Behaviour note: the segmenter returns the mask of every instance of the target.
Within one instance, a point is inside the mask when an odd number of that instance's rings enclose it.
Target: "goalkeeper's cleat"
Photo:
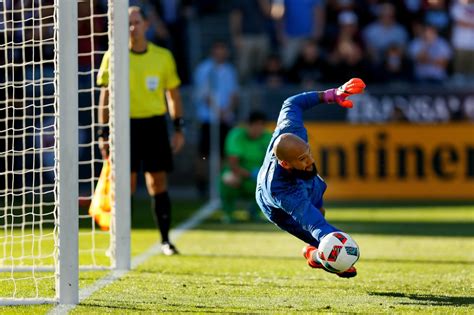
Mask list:
[[[353,266],[345,271],[341,272],[335,272],[327,269],[318,261],[313,259],[313,255],[318,249],[315,247],[311,245],[306,245],[303,249],[303,256],[306,260],[311,268],[320,269],[322,269],[330,273],[335,273],[338,277],[345,278],[352,278],[356,276],[357,276],[357,269]]]
[[[164,255],[169,256],[175,255],[179,254],[179,252],[174,245],[169,242],[163,242],[161,245],[161,250]]]
[[[307,246],[303,247],[302,252],[304,258],[307,259],[308,259],[308,256],[309,258],[312,251],[316,250],[318,249],[314,246],[310,245],[305,245]]]
[[[342,278],[351,278],[356,276],[357,275],[357,271],[355,267],[353,266],[347,270],[343,272],[334,272],[327,269],[318,261],[316,261],[312,258],[314,254],[317,250],[316,246],[308,245],[303,248],[302,253],[304,257],[307,261],[308,265],[312,268],[318,269],[322,269],[330,273],[334,273],[338,276]]]
[[[311,245],[308,245],[304,247],[302,251],[304,257],[307,261],[308,265],[312,268],[323,268],[323,265],[317,261],[313,260],[313,258],[312,257],[314,252],[317,251],[317,248]]]
[[[357,271],[355,267],[353,266],[347,270],[343,272],[336,273],[339,277],[344,278],[351,278],[356,276],[357,275]]]
[[[320,267],[326,271],[326,272],[334,274],[342,278],[351,278],[356,276],[357,275],[357,271],[355,267],[353,266],[348,269],[348,270],[341,272],[337,272],[333,270],[331,270],[322,265],[322,267]]]

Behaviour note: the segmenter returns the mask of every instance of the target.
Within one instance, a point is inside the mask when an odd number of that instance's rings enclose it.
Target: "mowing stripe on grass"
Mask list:
[[[195,227],[217,210],[219,206],[219,201],[214,200],[201,207],[193,216],[172,230],[171,237],[174,241],[181,236],[186,231]],[[124,276],[130,271],[128,270],[116,270],[118,271],[113,271],[98,280],[90,286],[79,290],[79,303],[91,296],[94,293]],[[153,256],[161,253],[161,243],[157,242],[146,251],[132,259],[131,266],[131,271],[137,267]],[[76,305],[70,305],[63,304],[55,306],[48,314],[67,314],[70,310],[74,309]]]

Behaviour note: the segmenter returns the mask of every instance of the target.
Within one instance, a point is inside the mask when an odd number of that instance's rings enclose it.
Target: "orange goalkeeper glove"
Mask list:
[[[352,78],[347,82],[343,85],[336,89],[337,88],[330,89],[323,92],[323,98],[324,102],[329,103],[336,103],[343,107],[349,108],[353,108],[353,102],[347,99],[347,97],[354,94],[358,94],[363,93],[364,89],[366,86],[364,82],[359,78]]]

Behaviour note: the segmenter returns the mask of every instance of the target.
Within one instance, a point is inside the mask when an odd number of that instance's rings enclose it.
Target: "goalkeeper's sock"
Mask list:
[[[154,196],[153,202],[154,204],[155,217],[161,234],[162,242],[169,242],[169,233],[171,222],[171,203],[168,192],[166,191]]]

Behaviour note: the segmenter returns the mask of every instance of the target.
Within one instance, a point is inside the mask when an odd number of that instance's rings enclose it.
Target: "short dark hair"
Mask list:
[[[148,20],[147,14],[145,13],[144,9],[140,6],[130,6],[129,9],[134,10],[135,10],[141,15],[144,20]]]
[[[264,122],[266,121],[266,115],[262,111],[254,110],[255,111],[251,111],[248,117],[248,118],[247,122],[250,124],[261,121]]]

